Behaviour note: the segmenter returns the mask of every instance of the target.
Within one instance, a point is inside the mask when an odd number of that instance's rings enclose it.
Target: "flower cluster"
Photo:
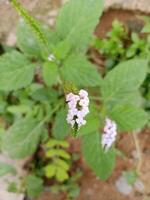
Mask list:
[[[107,117],[105,121],[104,134],[102,136],[102,142],[101,140],[102,146],[106,151],[112,146],[112,145],[116,139],[117,131],[117,127],[116,123],[108,118]]]
[[[86,124],[86,120],[84,118],[89,112],[88,105],[89,107],[89,100],[87,91],[83,90],[80,90],[78,95],[71,93],[70,93],[66,96],[66,100],[68,104],[69,109],[67,117],[67,122],[74,128],[76,124],[77,128],[78,131],[81,126]]]

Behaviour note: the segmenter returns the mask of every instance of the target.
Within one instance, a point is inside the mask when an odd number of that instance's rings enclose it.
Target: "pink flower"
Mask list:
[[[102,142],[101,140],[102,146],[106,151],[112,146],[112,145],[115,141],[116,140],[117,132],[117,124],[113,121],[112,121],[108,118],[106,118],[105,123],[104,132],[102,136]]]
[[[89,107],[89,100],[87,91],[83,90],[80,90],[79,93],[79,95],[76,95],[72,93],[67,94],[66,96],[66,100],[68,104],[69,109],[68,111],[67,120],[68,124],[70,124],[74,129],[74,125],[78,125],[78,130],[81,126],[86,124],[86,120],[84,120],[84,118],[89,112],[88,105]]]

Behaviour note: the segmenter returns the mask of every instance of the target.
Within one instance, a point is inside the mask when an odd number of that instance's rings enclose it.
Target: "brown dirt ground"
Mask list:
[[[111,177],[106,181],[102,181],[98,179],[81,158],[80,167],[83,171],[83,175],[79,182],[81,190],[79,197],[75,200],[134,200],[150,200],[150,136],[149,138],[150,132],[150,128],[141,132],[138,136],[142,152],[142,158],[141,175],[140,177],[144,184],[145,188],[144,192],[133,191],[130,195],[126,196],[118,192],[115,186],[115,182],[120,175],[123,170],[132,169],[136,167],[137,163],[133,157],[132,153],[135,149],[135,143],[134,145],[132,134],[121,134],[117,144],[118,148],[124,152],[126,156],[126,159],[121,158],[117,158],[117,162],[116,167]],[[141,24],[134,13],[127,11],[116,10],[112,10],[107,12],[103,15],[100,23],[97,27],[95,32],[97,36],[104,36],[106,32],[110,29],[112,21],[115,19],[118,19],[125,23],[132,23],[134,29]],[[47,192],[41,195],[42,196],[35,200],[64,200],[66,199],[63,194],[57,195],[52,194]],[[80,141],[72,139],[70,141],[72,148],[74,152],[80,152]]]

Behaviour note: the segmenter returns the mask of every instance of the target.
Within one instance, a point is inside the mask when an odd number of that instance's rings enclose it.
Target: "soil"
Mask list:
[[[79,196],[76,200],[131,200],[150,200],[150,136],[149,138],[150,133],[150,129],[148,128],[142,131],[138,134],[138,138],[142,153],[142,161],[140,179],[144,185],[144,190],[140,191],[134,189],[129,195],[125,195],[119,192],[115,184],[117,179],[122,175],[122,171],[135,169],[137,165],[137,161],[135,154],[135,144],[131,133],[125,133],[120,134],[120,137],[117,143],[119,149],[124,152],[125,158],[118,157],[115,169],[111,177],[107,181],[103,181],[99,180],[85,163],[82,157],[77,165],[83,170],[83,175],[80,180],[79,183],[81,191]],[[142,22],[137,18],[137,14],[129,11],[115,10],[111,10],[103,14],[101,21],[97,27],[95,33],[98,36],[103,37],[108,30],[109,32],[113,19],[117,19],[132,26],[136,31],[142,26]],[[55,195],[49,192],[47,192],[40,195],[42,196],[35,200],[66,200],[64,194]],[[78,140],[70,139],[71,148],[75,152],[80,152],[80,141]]]

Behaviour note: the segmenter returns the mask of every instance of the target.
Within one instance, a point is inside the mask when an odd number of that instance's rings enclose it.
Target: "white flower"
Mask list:
[[[52,54],[51,53],[48,57],[49,62],[50,61],[53,61],[55,58],[56,57]]]
[[[67,120],[68,124],[70,124],[74,129],[74,125],[77,125],[78,129],[78,131],[81,126],[86,124],[86,120],[84,120],[84,118],[89,112],[88,105],[89,107],[89,100],[87,91],[83,90],[80,90],[79,93],[79,95],[76,95],[72,93],[67,94],[66,96],[66,100],[68,104],[69,110],[68,109]]]
[[[106,151],[112,146],[112,145],[115,141],[116,140],[117,132],[117,124],[113,121],[112,121],[108,118],[106,118],[105,123],[104,132],[102,136],[102,142],[101,140],[102,146]]]

